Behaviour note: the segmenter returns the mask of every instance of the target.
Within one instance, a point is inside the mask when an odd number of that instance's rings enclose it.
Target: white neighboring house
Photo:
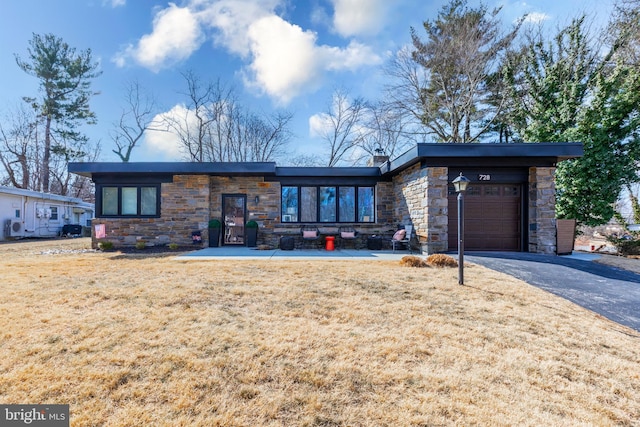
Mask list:
[[[94,204],[85,202],[81,199],[9,187],[0,186],[0,241],[34,237],[53,237],[61,235],[64,225],[70,225],[89,226],[94,215]],[[77,230],[77,226],[73,230]]]

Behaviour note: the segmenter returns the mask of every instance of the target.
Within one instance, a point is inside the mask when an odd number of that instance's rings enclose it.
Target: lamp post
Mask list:
[[[467,189],[467,187],[470,182],[461,172],[459,176],[455,178],[452,182],[454,186],[455,190],[458,194],[457,198],[458,218],[458,281],[459,285],[464,285],[464,197],[464,193]]]

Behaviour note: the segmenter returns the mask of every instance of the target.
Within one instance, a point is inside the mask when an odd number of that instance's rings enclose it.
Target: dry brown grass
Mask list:
[[[445,254],[432,254],[427,257],[426,260],[427,265],[437,267],[457,267],[458,265],[457,260],[450,256]]]
[[[419,268],[428,267],[428,266],[425,260],[419,257],[409,255],[411,256],[405,256],[401,258],[400,264],[401,266],[410,267],[415,267]]]
[[[640,334],[507,276],[473,265],[465,270],[467,286],[458,286],[455,269],[405,269],[396,262],[312,261],[181,261],[159,256],[145,258],[114,253],[40,253],[46,247],[73,249],[90,245],[86,240],[0,244],[1,291],[0,310],[0,402],[5,403],[70,403],[72,425],[237,426],[272,426],[577,425],[636,425],[640,417]]]

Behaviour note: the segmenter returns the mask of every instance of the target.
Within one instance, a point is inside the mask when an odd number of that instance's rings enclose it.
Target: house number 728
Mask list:
[[[489,174],[479,174],[478,176],[478,180],[481,181],[490,181],[491,179],[491,175]]]

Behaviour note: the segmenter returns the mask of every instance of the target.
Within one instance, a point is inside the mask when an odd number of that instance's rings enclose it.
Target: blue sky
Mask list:
[[[99,61],[102,75],[93,82],[93,89],[101,93],[90,102],[100,122],[84,129],[91,139],[102,141],[101,161],[117,161],[109,134],[124,105],[124,88],[127,81],[138,80],[143,88],[157,99],[158,113],[168,112],[186,101],[184,80],[180,73],[190,69],[204,80],[218,78],[235,88],[243,105],[254,110],[268,112],[283,108],[294,113],[290,150],[292,154],[323,154],[322,144],[310,128],[311,118],[325,110],[334,89],[339,86],[348,89],[352,95],[372,100],[380,99],[384,78],[381,67],[390,54],[410,42],[409,31],[411,25],[420,31],[422,22],[434,19],[446,0],[176,0],[172,2],[143,0],[6,0],[0,18],[0,116],[19,104],[22,96],[36,96],[38,81],[17,68],[14,55],[26,56],[28,44],[34,34],[53,33],[78,50],[91,48],[95,59]],[[606,23],[611,12],[613,0],[563,0],[495,1],[484,2],[490,7],[502,6],[501,18],[507,26],[526,13],[531,21],[544,21],[546,29],[563,26],[581,12],[590,14],[598,26]],[[131,161],[181,160],[169,135],[156,133],[149,135],[133,153]],[[478,2],[470,0],[469,4],[475,6]]]

